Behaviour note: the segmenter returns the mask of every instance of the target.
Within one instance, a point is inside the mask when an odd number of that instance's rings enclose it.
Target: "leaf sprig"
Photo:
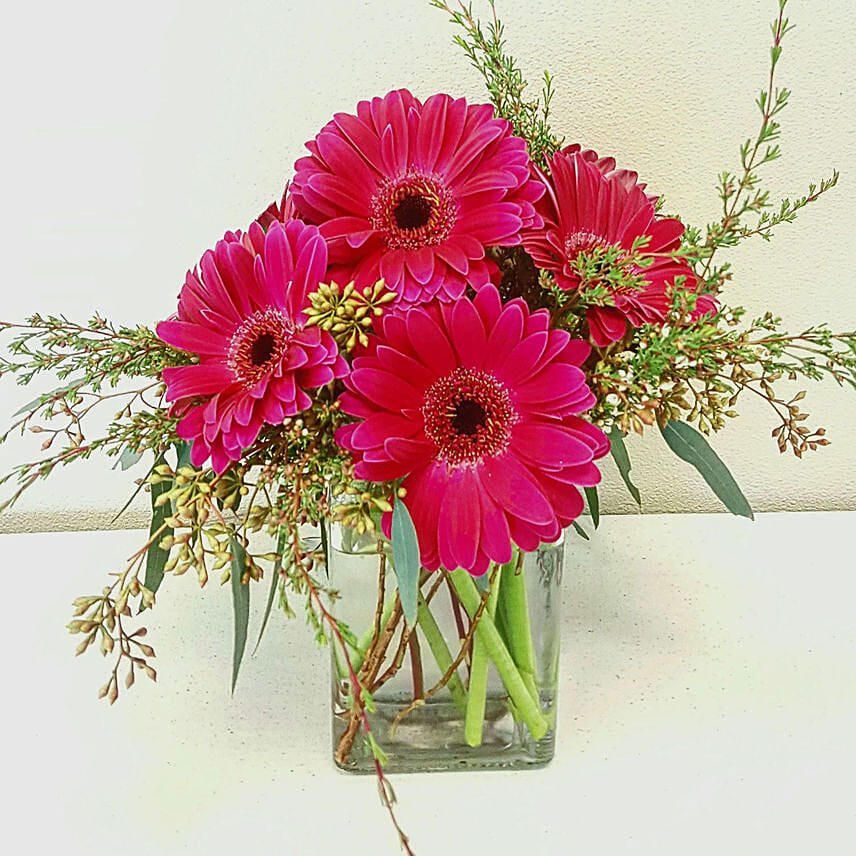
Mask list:
[[[453,37],[456,44],[461,48],[484,79],[489,95],[498,115],[510,121],[516,134],[527,141],[531,159],[540,166],[545,167],[549,156],[562,145],[564,139],[554,136],[549,121],[551,104],[554,93],[552,77],[548,71],[543,72],[543,84],[540,96],[528,100],[524,94],[528,84],[515,59],[505,50],[504,27],[496,15],[495,0],[488,0],[492,19],[485,25],[473,15],[472,4],[458,3],[458,9],[453,9],[446,0],[431,0],[431,5],[448,13],[452,23],[463,29],[464,35],[457,34]]]
[[[682,253],[693,263],[705,290],[718,293],[730,277],[731,264],[713,265],[714,257],[720,248],[734,247],[745,239],[757,235],[768,241],[775,227],[786,222],[793,222],[799,210],[818,199],[837,184],[839,174],[835,170],[831,177],[811,184],[807,194],[794,200],[784,198],[775,213],[771,209],[770,192],[761,185],[760,168],[778,159],[782,153],[778,142],[781,135],[779,116],[788,104],[791,91],[775,85],[775,73],[781,55],[783,39],[793,28],[785,14],[787,0],[778,0],[779,10],[777,18],[771,24],[772,39],[768,85],[760,93],[755,102],[761,116],[761,123],[755,139],[747,138],[740,147],[740,172],[723,171],[718,178],[717,190],[722,210],[721,220],[708,224],[704,231],[694,227],[688,228],[683,238]],[[746,217],[756,217],[755,223],[746,223]]]

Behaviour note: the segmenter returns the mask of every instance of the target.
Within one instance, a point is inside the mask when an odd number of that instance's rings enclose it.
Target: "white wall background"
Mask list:
[[[7,9],[0,44],[5,129],[0,142],[2,178],[3,318],[20,319],[35,311],[61,311],[80,320],[97,310],[118,321],[153,323],[171,312],[184,272],[228,228],[244,227],[281,189],[302,146],[337,110],[352,110],[357,101],[404,85],[423,97],[440,90],[485,101],[478,77],[451,42],[452,28],[425,0],[326,0],[322,3],[264,0],[235,4],[189,1],[136,3],[47,1]],[[766,81],[772,0],[710,0],[702,7],[678,2],[498,0],[511,47],[533,81],[548,66],[556,76],[555,124],[568,138],[616,156],[621,164],[635,169],[686,219],[699,224],[717,218],[715,175],[736,167],[737,144],[757,128],[753,99]],[[856,81],[852,54],[856,19],[850,0],[791,0],[789,13],[797,28],[786,40],[778,81],[794,91],[784,118],[783,158],[767,171],[773,193],[801,195],[809,181],[839,168],[843,178],[827,199],[781,230],[773,244],[747,245],[732,254],[736,278],[726,298],[746,305],[752,314],[773,308],[793,330],[827,319],[837,328],[856,328],[856,291],[853,287]],[[759,402],[743,401],[743,416],[718,436],[716,445],[756,509],[856,509],[856,465],[851,452],[856,396],[830,384],[809,389],[808,407],[834,443],[801,461],[779,454],[769,435],[775,421]],[[128,493],[129,476],[93,461],[32,491],[0,529],[104,526]],[[629,446],[646,511],[717,509],[703,482],[650,436]],[[0,471],[38,453],[38,439],[31,436],[0,447]],[[613,511],[632,509],[608,462],[602,505]],[[36,393],[0,379],[3,413],[11,413]]]

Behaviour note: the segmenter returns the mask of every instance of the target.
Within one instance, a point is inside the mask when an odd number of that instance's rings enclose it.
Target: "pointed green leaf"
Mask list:
[[[120,510],[111,521],[111,525],[115,523],[130,506],[136,497],[144,487],[153,472],[155,467],[159,465],[163,459],[155,458],[154,462],[144,477],[139,482],[136,488]]]
[[[118,465],[121,469],[121,471],[125,471],[138,462],[143,456],[143,452],[133,449],[129,447],[125,447],[122,451],[117,462],[113,467],[114,471]]]
[[[421,566],[418,540],[415,528],[409,511],[402,500],[396,499],[394,504],[391,528],[394,570],[397,578],[400,598],[405,619],[410,627],[415,626],[417,619],[419,575]]]
[[[42,394],[26,404],[13,414],[13,417],[20,415],[39,408],[55,397],[68,392],[82,385],[85,381],[81,378],[77,378],[67,384],[50,391]]]
[[[184,467],[193,467],[190,455],[191,451],[191,444],[185,442],[179,441],[174,444],[177,456],[176,470]]]
[[[624,435],[618,426],[613,426],[608,436],[610,443],[610,451],[622,478],[628,490],[641,509],[641,496],[639,490],[633,483],[630,478],[631,463],[624,442]]]
[[[585,540],[590,540],[588,535],[584,529],[575,521],[572,521],[572,525],[576,532]]]
[[[489,592],[490,590],[490,573],[486,572],[480,576],[473,576],[473,582],[475,583],[476,587],[480,593]]]
[[[585,487],[584,490],[589,510],[594,528],[597,529],[599,525],[600,518],[599,505],[599,499],[598,492],[596,487]]]
[[[170,554],[170,550],[164,550],[159,545],[163,538],[174,535],[173,528],[166,527],[149,547],[146,558],[146,566],[144,580],[145,587],[153,592],[157,591],[162,581],[164,574],[164,569]],[[169,491],[173,484],[168,479],[151,486],[151,495],[152,517],[150,527],[150,538],[154,536],[164,524],[165,518],[172,513],[171,503],[166,502],[158,507],[155,502],[162,494]],[[166,461],[162,455],[156,459],[153,469]]]
[[[327,526],[329,522],[325,519],[323,519],[318,523],[320,532],[321,548],[323,553],[324,561],[325,575],[329,581],[329,543]]]
[[[712,449],[703,435],[688,424],[680,421],[669,421],[665,427],[661,427],[661,432],[667,444],[676,455],[696,468],[716,495],[731,513],[743,517],[754,519],[752,510],[744,495],[725,465]]]
[[[276,552],[280,557],[274,564],[272,568],[272,576],[270,588],[261,626],[255,647],[254,646],[253,654],[254,656],[260,644],[267,625],[273,602],[280,576],[280,570],[282,567],[282,557],[286,543],[287,531],[284,527],[280,527]]]
[[[230,550],[232,555],[231,570],[231,587],[233,599],[234,623],[234,640],[232,674],[232,692],[234,692],[240,667],[246,644],[249,618],[249,608],[250,596],[249,583],[242,585],[242,579],[246,569],[244,548],[235,536],[230,539]]]

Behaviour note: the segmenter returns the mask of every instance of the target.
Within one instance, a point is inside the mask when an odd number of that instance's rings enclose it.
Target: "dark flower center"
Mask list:
[[[406,231],[411,231],[421,228],[429,222],[432,212],[432,206],[422,195],[404,196],[393,209],[393,216],[397,226]]]
[[[460,366],[447,376],[437,379],[426,391],[422,412],[425,422],[425,434],[437,447],[437,458],[455,467],[478,463],[486,458],[501,454],[509,445],[512,427],[520,419],[511,402],[509,391],[497,378],[485,372]]]
[[[251,363],[258,367],[265,365],[272,357],[276,348],[276,340],[271,333],[263,333],[251,346],[249,355]]]
[[[371,203],[371,209],[369,218],[372,228],[383,235],[389,249],[413,250],[440,244],[448,237],[456,221],[458,207],[452,193],[441,176],[424,173],[411,167],[404,174],[388,179],[379,185]]]
[[[476,401],[465,399],[459,402],[455,408],[455,413],[451,421],[451,425],[458,433],[471,436],[477,433],[478,429],[484,426],[486,422],[487,414],[483,406]]]
[[[287,353],[295,330],[294,323],[281,311],[273,306],[258,310],[244,321],[234,333],[231,340],[228,353],[228,363],[234,372],[238,381],[248,388],[252,387],[264,376],[270,373]]]

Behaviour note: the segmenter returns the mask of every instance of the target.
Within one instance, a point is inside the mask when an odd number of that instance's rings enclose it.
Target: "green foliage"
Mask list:
[[[454,41],[466,54],[474,67],[483,77],[491,100],[498,115],[510,121],[516,134],[527,141],[531,158],[537,164],[545,168],[549,156],[562,145],[563,140],[553,135],[548,121],[553,94],[553,79],[547,70],[543,75],[543,86],[539,97],[528,101],[523,95],[528,85],[515,59],[506,52],[503,25],[497,18],[494,0],[488,0],[492,18],[486,25],[473,16],[472,4],[459,3],[460,10],[453,10],[445,0],[431,0],[431,5],[448,13],[452,23],[463,29],[464,35],[454,35]]]
[[[578,522],[579,521],[574,520],[571,525],[580,537],[587,541],[590,540],[588,533],[585,530]]]
[[[681,253],[695,265],[696,272],[707,290],[718,292],[731,276],[729,263],[714,267],[713,260],[718,249],[733,247],[745,239],[757,235],[769,241],[775,226],[794,220],[799,211],[836,185],[839,175],[836,170],[830,178],[811,184],[806,195],[793,201],[785,197],[779,204],[777,212],[773,211],[769,191],[762,187],[759,169],[779,158],[781,153],[778,141],[781,135],[779,116],[788,104],[790,90],[775,86],[775,73],[781,55],[783,38],[793,28],[784,12],[788,0],[779,0],[779,14],[771,25],[773,43],[770,49],[770,68],[768,85],[759,95],[755,102],[761,116],[761,122],[757,135],[744,141],[739,150],[740,171],[724,171],[719,174],[717,188],[722,211],[721,220],[707,225],[706,229],[688,228],[684,236]],[[754,222],[747,223],[745,218],[754,218]]]
[[[16,420],[0,438],[2,444],[13,432],[41,434],[43,452],[62,445],[61,449],[44,458],[19,464],[0,480],[0,485],[14,479],[19,488],[0,505],[0,511],[11,507],[29,486],[51,474],[56,467],[87,459],[97,451],[116,457],[124,470],[145,449],[159,454],[173,443],[175,421],[161,405],[163,390],[160,377],[164,367],[186,362],[186,356],[165,346],[148,327],[116,327],[97,315],[83,326],[60,316],[33,315],[24,326],[0,322],[0,330],[14,334],[8,349],[12,359],[0,356],[0,376],[12,374],[22,386],[45,373],[63,380],[73,375],[73,380],[32,400],[15,414]],[[103,435],[89,438],[88,426],[95,411],[103,411],[105,405],[118,409]],[[127,380],[147,378],[146,384],[127,387]]]
[[[600,519],[599,500],[598,492],[596,487],[585,487],[584,492],[589,512],[591,516],[593,525],[596,530],[599,526]]]
[[[231,688],[233,693],[235,688],[247,640],[249,616],[250,592],[246,555],[244,545],[234,536],[230,539],[231,557],[231,584],[234,618],[234,639]]]
[[[618,426],[614,425],[609,432],[610,450],[611,455],[628,490],[639,507],[641,508],[641,496],[639,490],[633,483],[630,478],[631,463],[624,442],[624,434]]]
[[[277,557],[271,569],[271,578],[269,592],[258,637],[253,651],[254,655],[258,649],[267,626],[273,603],[278,586],[280,582],[280,574],[282,566],[282,558],[285,551],[287,536],[287,531],[284,527],[280,529],[277,544]]]
[[[421,564],[420,553],[417,535],[411,516],[404,502],[399,499],[394,503],[392,518],[392,545],[395,575],[397,579],[400,599],[405,618],[410,627],[414,627],[417,619],[417,613]]]
[[[164,575],[164,569],[169,558],[174,531],[166,522],[166,517],[171,516],[172,510],[171,504],[167,502],[159,503],[159,497],[170,489],[171,482],[165,480],[151,486],[151,497],[152,515],[150,527],[150,538],[152,542],[147,551],[144,583],[147,589],[156,594]],[[165,459],[163,454],[156,459],[155,467],[165,464]],[[160,544],[164,541],[169,546],[165,548]],[[159,536],[159,541],[154,539]]]
[[[696,468],[715,494],[732,514],[754,519],[751,507],[730,472],[701,434],[686,423],[674,421],[670,421],[661,427],[661,433],[669,447],[676,455]]]

